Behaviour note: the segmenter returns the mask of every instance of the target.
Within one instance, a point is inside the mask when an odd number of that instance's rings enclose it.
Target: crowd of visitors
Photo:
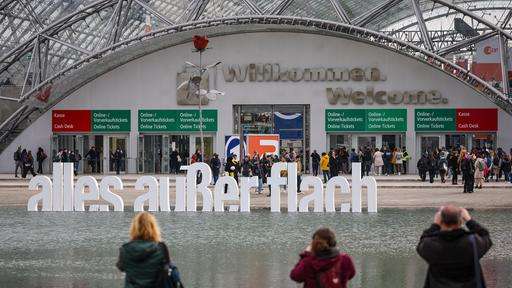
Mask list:
[[[13,156],[15,164],[15,178],[18,178],[18,170],[20,170],[22,179],[26,177],[29,172],[33,177],[37,175],[34,169],[34,160],[37,161],[38,165],[37,173],[43,173],[43,162],[47,157],[43,149],[39,147],[36,155],[36,159],[34,159],[33,155],[31,150],[23,149],[20,145],[15,152]]]
[[[422,181],[426,181],[427,173],[428,173],[430,183],[433,183],[435,178],[440,177],[442,183],[445,183],[447,178],[451,177],[453,186],[458,184],[459,175],[461,175],[461,179],[464,184],[464,193],[470,193],[474,192],[474,188],[482,189],[484,182],[494,181],[498,182],[502,179],[512,182],[511,169],[511,162],[512,148],[509,155],[502,148],[498,148],[496,151],[487,149],[473,149],[469,151],[464,147],[448,151],[444,148],[437,149],[429,153],[424,153],[418,161],[417,166],[420,177]]]
[[[488,230],[475,221],[466,209],[449,205],[440,208],[435,214],[433,224],[427,229],[422,234],[416,248],[417,252],[428,264],[425,280],[424,288],[467,287],[486,287],[484,276],[479,260],[490,250],[492,243]],[[130,241],[121,246],[116,266],[125,274],[125,287],[184,287],[177,267],[170,259],[168,247],[162,240],[160,230],[155,217],[148,212],[141,212],[133,218],[130,229]],[[299,256],[299,260],[290,273],[290,277],[294,282],[303,283],[304,288],[330,287],[347,288],[349,282],[357,274],[352,258],[346,253],[342,252],[336,240],[335,232],[328,228],[320,228],[314,232],[310,243]]]

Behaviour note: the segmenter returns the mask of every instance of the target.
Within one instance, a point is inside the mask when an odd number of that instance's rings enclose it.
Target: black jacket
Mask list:
[[[478,258],[482,258],[490,248],[492,244],[488,231],[473,220],[471,220],[466,223],[468,230],[460,229],[449,231],[441,231],[439,225],[434,224],[428,229],[423,232],[417,247],[417,252],[429,265],[424,288],[448,288],[452,287],[463,288],[476,288],[473,248],[469,235],[475,234],[475,239],[477,244]]]

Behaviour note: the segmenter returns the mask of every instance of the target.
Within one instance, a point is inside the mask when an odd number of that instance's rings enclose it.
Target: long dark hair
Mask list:
[[[331,229],[327,228],[320,228],[313,234],[311,247],[312,251],[314,254],[318,254],[320,252],[328,250],[336,246],[336,238],[334,233]]]

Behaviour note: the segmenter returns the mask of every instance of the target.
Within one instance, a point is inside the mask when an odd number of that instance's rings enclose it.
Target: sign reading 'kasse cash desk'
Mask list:
[[[77,133],[96,132],[129,132],[131,129],[130,110],[52,110],[52,132],[73,132]]]
[[[297,194],[297,163],[278,162],[271,167],[271,176],[267,180],[271,191],[270,208],[271,212],[281,212],[281,190],[284,186],[288,212],[309,212],[311,205],[314,212],[335,212],[335,195],[340,194],[337,198],[341,197],[340,212],[362,212],[362,186],[366,187],[368,208],[368,212],[377,212],[377,183],[374,177],[361,177],[361,163],[352,163],[352,181],[351,186],[345,177],[340,176],[332,177],[325,186],[320,178],[315,176],[304,176],[299,186],[302,191],[307,191],[305,196]],[[27,205],[28,211],[42,211],[112,211],[124,211],[124,200],[118,193],[124,189],[122,180],[116,176],[104,176],[100,182],[91,176],[83,176],[74,181],[73,164],[56,162],[53,166],[52,180],[49,176],[37,175],[29,181],[29,190],[37,190],[36,194],[29,198]],[[229,201],[228,211],[251,212],[251,191],[258,187],[258,177],[241,177],[239,184],[233,177],[223,176],[212,186],[212,171],[207,163],[197,162],[188,166],[186,177],[176,176],[174,212],[197,211],[198,194],[201,194],[203,212],[213,211],[220,212],[226,211],[224,204]],[[142,176],[136,180],[135,189],[142,193],[133,202],[133,211],[171,211],[170,186],[169,177]],[[199,172],[203,177],[196,178]],[[352,195],[349,202],[347,195]]]
[[[199,110],[138,110],[138,129],[142,132],[196,132],[200,131],[200,115]],[[217,131],[217,110],[210,110],[202,110],[202,130],[208,132],[213,132]]]
[[[372,132],[377,131],[402,132],[407,130],[407,109],[327,109],[325,112],[325,128],[327,132]]]
[[[494,108],[476,109],[478,108],[453,108],[451,109],[415,109],[415,131],[423,131],[427,132],[440,131],[438,132],[447,131],[498,131],[498,110]]]

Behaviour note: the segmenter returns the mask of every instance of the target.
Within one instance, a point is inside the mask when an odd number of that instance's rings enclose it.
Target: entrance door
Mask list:
[[[373,150],[376,148],[376,137],[374,136],[358,136],[357,141],[357,142],[358,147],[368,147]]]
[[[397,135],[382,135],[382,146],[386,146],[390,151],[393,151],[396,146],[397,148],[398,143],[397,142]]]
[[[329,135],[329,150],[344,147],[348,150],[352,147],[352,143],[351,145],[352,140],[351,135]]]
[[[162,135],[143,135],[142,141],[143,149],[142,153],[138,156],[143,158],[138,161],[142,161],[143,169],[144,173],[162,173]]]
[[[214,145],[213,136],[205,136],[203,137],[204,141],[204,157],[203,161],[205,161],[211,158],[214,152]],[[195,150],[192,152],[195,153],[196,151],[200,151],[201,147],[201,140],[200,136],[195,136]]]
[[[169,146],[170,154],[169,158],[170,162],[170,172],[178,173],[180,165],[186,165],[189,163],[190,147],[190,135],[169,135]],[[205,149],[206,151],[206,144]]]
[[[468,146],[466,134],[455,134],[453,135],[445,135],[445,145],[447,150],[450,150],[454,148],[458,149],[459,147],[463,146],[467,148],[468,148]]]
[[[98,154],[97,162],[96,165],[97,173],[103,173],[105,165],[103,164],[108,161],[107,160],[105,156],[104,149],[104,139],[103,135],[94,135],[94,146]]]
[[[109,152],[108,162],[109,172],[117,172],[117,169],[119,169],[120,173],[125,173],[127,164],[127,144],[128,140],[126,136],[109,136],[109,144],[108,148]],[[119,154],[120,159],[116,159],[116,152],[119,148]]]
[[[421,139],[420,143],[421,147],[421,153],[430,153],[439,148],[440,146],[440,136],[422,136]]]
[[[472,147],[470,148],[489,149],[496,149],[496,134],[494,133],[475,133],[472,137]]]
[[[62,161],[62,159],[57,159],[57,153],[62,152],[58,155],[62,155],[66,151],[66,156],[67,161],[71,161],[70,156],[71,152],[75,152],[75,159],[79,158],[78,154],[82,157],[82,161],[79,161],[78,170],[77,172],[82,173],[83,171],[83,156],[85,155],[83,152],[85,141],[86,135],[53,135],[52,140],[51,162],[58,161]]]

